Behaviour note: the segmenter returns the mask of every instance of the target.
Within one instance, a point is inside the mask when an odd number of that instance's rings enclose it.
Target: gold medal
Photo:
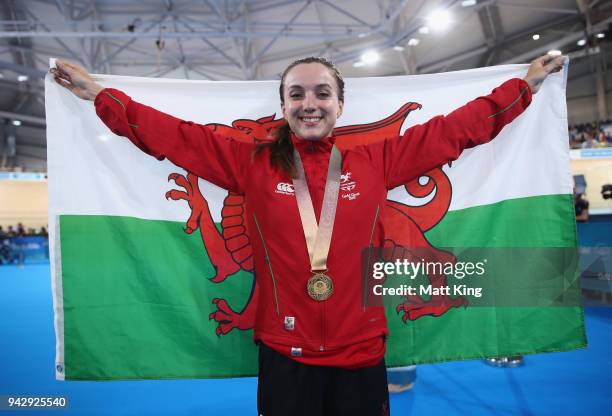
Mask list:
[[[320,301],[324,301],[328,299],[333,293],[333,283],[330,277],[323,273],[317,273],[309,279],[307,283],[307,290],[308,294],[313,300]]]

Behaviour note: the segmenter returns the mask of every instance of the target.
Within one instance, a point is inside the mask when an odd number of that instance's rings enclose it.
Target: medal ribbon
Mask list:
[[[298,177],[292,179],[297,203],[308,250],[312,272],[323,272],[327,270],[326,264],[330,246],[338,199],[341,175],[342,157],[335,144],[332,148],[328,166],[328,170],[320,218],[319,225],[317,222],[312,201],[306,180],[304,168],[298,151],[294,148],[294,161]]]

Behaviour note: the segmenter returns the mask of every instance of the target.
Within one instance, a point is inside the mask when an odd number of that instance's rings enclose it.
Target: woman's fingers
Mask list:
[[[70,74],[66,71],[66,67],[65,62],[58,61],[57,59],[55,68],[51,68],[50,71],[53,75],[56,82],[63,87],[73,92],[76,87],[74,84],[73,79]]]
[[[562,56],[556,56],[547,54],[537,58],[531,63],[537,65],[548,74],[555,72],[557,72],[562,69],[564,62],[565,58]]]
[[[58,76],[65,79],[69,79],[70,75],[63,69],[63,65],[58,62],[56,62],[56,67],[50,69],[50,72],[56,77]]]
[[[533,63],[542,67],[545,67],[550,61],[552,57],[548,55],[544,55],[535,59]]]
[[[61,71],[60,71],[57,70],[52,72],[53,75],[56,80],[61,80],[66,81],[72,83],[71,77],[67,74]]]
[[[61,68],[61,72],[62,72],[72,78],[76,77],[78,74],[77,70],[72,67],[68,66],[69,65],[65,65]]]
[[[58,76],[55,76],[54,78],[57,83],[62,86],[66,88],[71,91],[73,91],[75,87],[74,85],[62,79]]]
[[[58,60],[56,60],[56,63],[55,63],[57,71],[63,72],[67,72],[65,71],[66,65],[66,63],[62,61]]]
[[[566,58],[564,56],[552,55],[547,54],[543,56],[539,57],[532,61],[531,65],[529,67],[524,80],[529,83],[533,93],[537,93],[542,83],[546,78],[546,77],[552,73],[559,72],[563,67]]]
[[[544,67],[547,73],[558,72],[563,66],[564,61],[564,57],[562,56],[558,56],[550,60],[548,64]]]
[[[70,63],[66,61],[56,60],[56,66],[62,76],[67,79],[74,80],[78,79],[82,75],[87,71],[78,65]]]
[[[59,68],[53,68],[52,74],[53,73],[57,75],[61,76],[65,78],[68,78],[69,76],[67,73]]]
[[[540,63],[544,66],[548,65],[555,57],[552,55],[546,54],[539,58],[540,59]]]

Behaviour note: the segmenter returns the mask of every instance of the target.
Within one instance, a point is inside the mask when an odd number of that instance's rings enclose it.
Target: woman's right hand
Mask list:
[[[67,89],[80,98],[87,100],[93,101],[98,93],[104,89],[101,85],[94,81],[86,69],[79,65],[65,61],[56,60],[56,68],[51,68],[50,71],[56,82]]]

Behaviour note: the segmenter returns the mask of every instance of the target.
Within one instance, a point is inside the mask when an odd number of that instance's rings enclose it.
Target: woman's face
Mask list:
[[[308,140],[318,140],[331,135],[337,119],[342,114],[343,104],[338,98],[338,85],[331,71],[325,66],[319,63],[310,63],[306,64],[300,64],[291,69],[285,78],[283,95],[285,103],[281,103],[282,112],[291,129],[298,137]]]

